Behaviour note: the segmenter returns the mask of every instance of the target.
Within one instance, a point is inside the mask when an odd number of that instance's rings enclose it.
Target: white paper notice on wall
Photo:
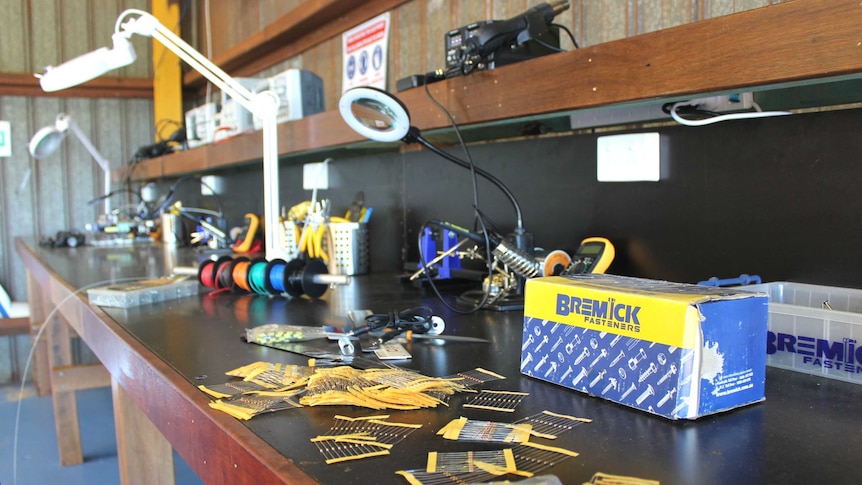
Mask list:
[[[11,123],[8,121],[0,121],[0,157],[11,157],[12,153],[11,146]]]
[[[656,182],[660,180],[661,174],[660,137],[659,133],[637,133],[620,135],[600,136],[597,140],[597,181],[602,182],[626,182],[649,181]]]
[[[390,27],[390,14],[387,12],[358,26],[343,34],[342,38],[343,50],[343,91],[359,86],[369,86],[386,90],[386,84],[388,39]]]

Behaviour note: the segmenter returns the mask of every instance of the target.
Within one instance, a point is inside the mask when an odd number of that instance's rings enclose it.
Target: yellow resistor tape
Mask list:
[[[509,434],[505,440],[507,442],[514,442],[523,443],[528,442],[530,435],[532,431],[532,425],[528,424],[517,424],[512,426],[513,431]]]
[[[467,418],[463,417],[451,421],[436,434],[444,436],[444,439],[454,440],[458,440],[457,439],[460,433],[467,422]]]
[[[506,379],[505,376],[504,376],[482,368],[477,368],[476,370],[483,373],[487,374],[493,377],[495,377],[499,379]]]
[[[213,397],[218,398],[227,398],[231,396],[230,394],[221,393],[210,389],[203,385],[199,385],[198,388],[205,393]]]
[[[350,421],[373,420],[382,420],[386,419],[390,417],[390,415],[379,415],[360,417],[350,417],[341,415],[337,415],[333,418]]]
[[[437,470],[438,452],[428,452],[428,459],[426,467],[426,473],[435,473]]]
[[[587,423],[591,423],[592,419],[576,417],[567,415],[560,414],[545,410],[543,413],[544,414],[556,417]]]
[[[325,460],[327,464],[331,464],[370,457],[388,455],[390,451],[386,450],[382,450],[380,451],[367,453],[359,455],[341,457],[332,459]]]
[[[564,449],[565,448],[554,447],[531,442],[525,442],[521,445],[527,446],[546,451],[550,451],[566,455],[571,457],[575,457],[579,456],[579,453]]]
[[[504,467],[479,461],[474,461],[473,465],[477,468],[484,471],[496,476],[500,476],[508,473],[509,471]]]
[[[409,472],[405,471],[397,471],[396,474],[401,476],[407,481],[409,485],[423,485],[423,483],[415,478],[413,474]]]

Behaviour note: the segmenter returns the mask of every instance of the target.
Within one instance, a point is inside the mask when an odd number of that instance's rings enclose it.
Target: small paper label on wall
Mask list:
[[[12,153],[11,146],[11,123],[8,121],[0,121],[0,157],[11,157]]]

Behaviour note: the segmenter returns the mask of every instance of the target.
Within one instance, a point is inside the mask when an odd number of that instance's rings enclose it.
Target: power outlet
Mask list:
[[[205,196],[218,195],[222,195],[224,192],[224,181],[223,177],[211,175],[201,177],[201,195]]]
[[[633,182],[646,181],[655,182],[659,181],[661,176],[660,137],[659,133],[653,132],[603,136],[597,138],[597,181],[602,182]]]
[[[313,189],[325,190],[329,188],[329,184],[328,163],[324,162],[317,163],[308,163],[303,166],[303,189],[306,190],[315,190]]]

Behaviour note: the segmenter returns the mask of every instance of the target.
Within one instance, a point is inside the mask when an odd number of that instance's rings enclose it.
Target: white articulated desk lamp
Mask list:
[[[284,250],[278,246],[279,213],[277,111],[280,102],[278,96],[270,91],[252,93],[163,25],[152,15],[142,10],[130,9],[121,13],[117,19],[113,36],[113,48],[104,47],[70,60],[56,67],[48,67],[40,80],[43,90],[50,92],[65,89],[86,82],[112,70],[131,64],[136,58],[135,50],[128,39],[134,34],[154,38],[244,107],[262,120],[264,191],[264,220],[269,234],[266,238],[266,256],[268,260],[285,257]]]
[[[94,146],[90,140],[80,129],[71,116],[60,112],[57,116],[54,124],[43,127],[34,134],[29,143],[29,153],[35,158],[40,160],[49,156],[57,150],[70,131],[84,146],[104,172],[104,208],[105,214],[110,214],[111,210],[110,196],[111,192],[111,165]]]

